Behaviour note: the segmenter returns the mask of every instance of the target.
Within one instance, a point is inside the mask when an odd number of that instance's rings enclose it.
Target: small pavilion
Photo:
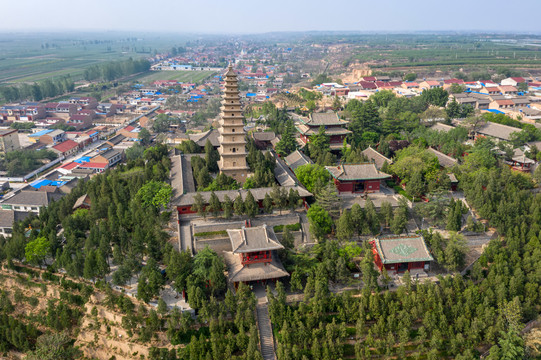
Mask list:
[[[283,267],[275,251],[284,248],[277,238],[272,228],[265,225],[255,227],[243,227],[240,229],[231,229],[227,230],[231,242],[232,248],[232,252],[224,252],[224,256],[228,269],[228,274],[229,280],[236,288],[241,281],[242,283],[274,281],[279,278],[289,276]]]

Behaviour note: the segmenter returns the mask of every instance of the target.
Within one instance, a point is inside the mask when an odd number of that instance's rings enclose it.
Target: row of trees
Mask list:
[[[55,152],[48,150],[17,150],[6,153],[0,160],[0,170],[7,171],[7,176],[20,176],[25,175],[38,168],[44,165],[44,160],[48,160],[50,161],[55,159],[59,156]]]
[[[41,101],[41,100],[58,96],[74,91],[74,81],[68,76],[53,80],[48,79],[30,84],[25,83],[15,86],[0,86],[0,98],[7,102],[30,101]]]
[[[98,80],[105,81],[112,81],[122,77],[147,71],[150,69],[150,62],[145,59],[140,59],[134,60],[130,58],[127,60],[110,62],[91,66],[84,71],[84,79],[88,81]]]
[[[206,217],[209,212],[215,217],[219,216],[220,212],[224,218],[228,219],[235,215],[240,216],[245,215],[251,218],[255,217],[260,211],[258,202],[255,199],[250,190],[243,200],[240,194],[233,200],[226,194],[221,202],[217,195],[212,191],[207,205],[202,195],[198,193],[194,197],[194,203],[192,206],[192,210],[197,212],[201,216]],[[288,208],[295,209],[299,207],[301,202],[300,196],[297,190],[291,189],[288,192],[285,188],[279,187],[275,185],[270,193],[266,193],[262,203],[264,213],[271,213],[275,208],[281,211]]]

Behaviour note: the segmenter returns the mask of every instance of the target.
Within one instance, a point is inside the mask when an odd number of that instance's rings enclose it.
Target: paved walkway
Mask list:
[[[260,339],[261,351],[264,360],[276,360],[274,345],[274,340],[272,331],[272,327],[268,310],[268,300],[266,296],[265,288],[261,285],[255,285],[254,290],[257,300],[256,310],[257,316],[257,321]]]
[[[298,215],[300,216],[300,222],[302,227],[303,235],[303,243],[311,243],[316,241],[312,239],[311,240],[309,229],[309,222],[307,218],[306,213],[302,213]]]
[[[193,248],[192,237],[190,221],[182,221],[181,219],[179,226],[179,232],[180,250],[183,251],[189,250],[193,255]]]

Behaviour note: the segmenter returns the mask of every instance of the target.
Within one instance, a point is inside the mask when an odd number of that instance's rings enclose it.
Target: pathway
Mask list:
[[[274,340],[272,331],[272,327],[268,310],[268,301],[266,295],[265,288],[261,285],[256,285],[254,288],[257,301],[256,309],[257,317],[257,321],[260,338],[261,352],[264,360],[276,360],[274,345]]]
[[[183,251],[189,250],[192,255],[193,255],[193,245],[190,221],[185,221],[181,220],[179,224],[179,234],[180,250]]]
[[[302,226],[303,238],[303,243],[311,243],[315,241],[311,239],[309,229],[309,222],[305,212],[299,214],[301,226]]]

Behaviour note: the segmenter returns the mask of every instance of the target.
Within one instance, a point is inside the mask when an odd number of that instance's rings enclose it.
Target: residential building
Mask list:
[[[9,129],[7,130],[0,130],[0,153],[4,154],[21,148],[19,141],[18,134],[18,130],[14,129]]]
[[[423,90],[427,90],[435,88],[442,87],[441,83],[438,81],[430,80],[426,80],[419,83],[419,89]]]
[[[49,132],[44,133],[43,135],[39,136],[39,141],[42,143],[49,145],[55,145],[60,143],[66,140],[67,139],[67,135],[64,131],[59,129],[56,129]]]
[[[515,105],[514,101],[511,99],[501,99],[503,100],[498,100],[492,101],[489,105],[489,109],[494,109],[498,110],[505,109],[512,109],[516,106]]]
[[[122,160],[123,156],[123,152],[119,150],[115,149],[109,149],[93,157],[91,160],[92,163],[105,164],[107,164],[107,167],[111,167],[113,166]],[[82,164],[79,168],[83,168]]]
[[[51,201],[58,199],[58,194],[54,194],[42,191],[26,190],[21,190],[10,198],[7,199],[0,203],[2,209],[19,211],[28,212],[39,214],[41,207],[47,207]]]
[[[72,140],[69,139],[52,147],[52,150],[62,156],[68,157],[78,152],[80,148],[79,144],[76,142]]]
[[[526,83],[526,81],[524,78],[520,77],[511,77],[509,78],[504,79],[501,81],[501,85],[515,87],[519,85],[521,83]]]
[[[12,235],[14,222],[23,220],[31,214],[28,212],[1,209],[0,212],[0,235],[6,237],[11,237]]]
[[[77,199],[73,207],[73,209],[90,209],[91,205],[91,200],[88,194],[85,194],[83,195]]]
[[[500,93],[504,95],[517,95],[518,91],[516,87],[512,86],[506,86],[500,85],[502,86],[499,86]]]

